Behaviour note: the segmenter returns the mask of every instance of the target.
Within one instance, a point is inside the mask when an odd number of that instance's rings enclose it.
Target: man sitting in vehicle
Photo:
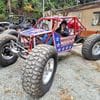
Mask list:
[[[60,25],[59,27],[55,32],[59,33],[62,37],[70,36],[69,35],[69,31],[67,27],[65,26],[67,26],[67,22],[64,20],[63,20]]]

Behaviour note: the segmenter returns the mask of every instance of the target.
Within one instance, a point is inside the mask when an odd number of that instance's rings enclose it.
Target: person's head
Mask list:
[[[64,20],[63,20],[60,25],[61,28],[66,28],[67,22]]]

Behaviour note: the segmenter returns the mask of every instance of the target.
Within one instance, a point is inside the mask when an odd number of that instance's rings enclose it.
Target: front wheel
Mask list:
[[[22,80],[22,84],[23,88],[25,91],[27,93],[36,98],[39,98],[43,96],[44,94],[48,92],[52,84],[54,76],[56,71],[57,63],[57,55],[56,51],[52,46],[46,45],[40,45],[36,46],[33,50],[33,51],[26,60],[23,68]]]
[[[10,65],[16,62],[18,57],[18,56],[11,52],[10,48],[11,49],[10,45],[11,47],[11,40],[15,41],[16,43],[17,39],[15,36],[14,36],[7,34],[0,34],[0,65],[3,67]]]
[[[82,49],[82,53],[84,57],[85,58],[91,60],[96,60],[100,59],[100,34],[94,34],[90,36],[85,40],[85,43],[84,41]]]

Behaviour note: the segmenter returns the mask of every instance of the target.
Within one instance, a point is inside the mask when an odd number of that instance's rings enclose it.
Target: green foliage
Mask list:
[[[3,14],[5,10],[5,6],[3,1],[1,0],[0,3],[0,14]]]
[[[24,0],[18,0],[17,3],[17,8],[19,8],[19,9],[23,7],[24,3]]]
[[[0,3],[0,21],[6,20],[5,19],[5,6],[3,0],[1,0]]]
[[[6,20],[5,14],[0,14],[0,21],[2,21]]]
[[[65,8],[72,6],[76,4],[76,0],[43,0],[45,1],[44,6],[45,4],[45,10],[58,9],[63,8],[67,7]]]
[[[24,9],[25,5],[30,3],[32,5],[32,9],[34,9],[30,12],[33,13],[31,15],[37,18],[41,17],[42,16],[43,4],[43,0],[11,0],[12,2],[11,3],[12,7],[18,10],[18,9],[22,10],[20,9]],[[77,0],[49,0],[44,0],[44,5],[45,11],[49,10],[53,9],[51,10],[56,9],[65,8],[70,7],[76,5],[77,1]],[[0,0],[0,13],[2,15],[0,15],[2,19],[5,15],[6,9],[8,0]],[[81,4],[89,2],[94,1],[96,0],[78,0],[79,1],[80,1],[80,5]]]

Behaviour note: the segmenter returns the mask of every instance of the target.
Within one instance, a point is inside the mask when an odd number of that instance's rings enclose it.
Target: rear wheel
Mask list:
[[[89,36],[84,43],[82,49],[82,53],[85,58],[91,60],[96,60],[100,59],[100,34],[94,34],[90,36]]]
[[[15,61],[16,63],[16,61],[18,57],[18,56],[12,53],[10,49],[11,41],[11,40],[16,41],[17,40],[16,37],[8,34],[0,34],[0,64],[2,67],[7,66],[14,63]]]
[[[52,84],[54,76],[56,71],[57,63],[57,55],[56,51],[52,46],[46,45],[40,45],[36,47],[33,50],[32,54],[29,55],[28,59],[27,59],[23,68],[22,83],[23,88],[25,91],[27,93],[36,98],[42,97],[44,94],[48,92]]]
[[[8,29],[4,31],[0,34],[7,34],[12,35],[17,37],[19,33],[15,30],[13,29]]]

